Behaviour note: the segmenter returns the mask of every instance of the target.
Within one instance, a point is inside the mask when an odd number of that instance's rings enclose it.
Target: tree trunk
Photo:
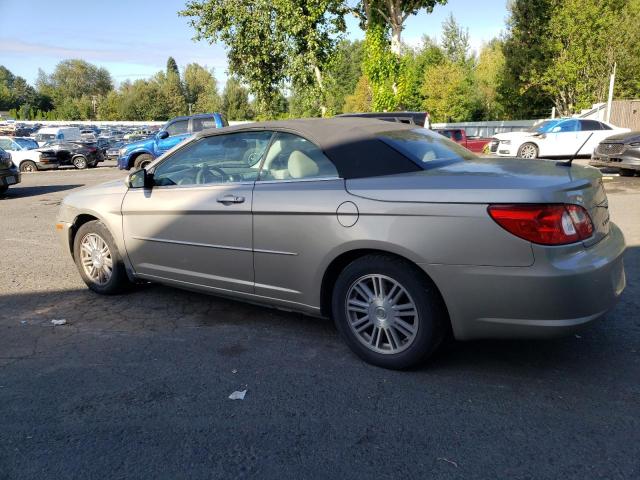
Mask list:
[[[395,55],[400,56],[401,52],[401,35],[403,28],[402,24],[395,23],[397,19],[393,18],[391,25],[391,50]]]
[[[320,108],[322,117],[326,117],[327,108],[324,104],[324,99],[325,95],[323,82],[322,73],[317,65],[314,65],[313,68],[317,83],[319,88],[321,92],[321,101]]]

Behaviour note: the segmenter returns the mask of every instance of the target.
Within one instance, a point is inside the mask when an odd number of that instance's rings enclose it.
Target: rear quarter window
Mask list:
[[[391,131],[378,134],[378,138],[410,159],[423,169],[427,169],[440,164],[474,159],[478,157],[468,150],[445,137],[425,129],[421,129]]]

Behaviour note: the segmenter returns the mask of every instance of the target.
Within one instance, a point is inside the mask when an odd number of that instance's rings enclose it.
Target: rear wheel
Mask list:
[[[75,262],[83,280],[90,289],[97,293],[109,295],[119,293],[127,289],[131,284],[128,278],[122,258],[110,233],[103,223],[97,220],[88,222],[81,226],[75,236],[73,249]]]
[[[77,155],[79,156],[74,157],[72,161],[72,162],[75,167],[76,168],[80,170],[88,168],[88,163],[86,157],[82,155]]]
[[[518,157],[528,159],[533,159],[537,158],[539,153],[538,148],[535,144],[531,143],[525,143],[519,148],[518,153]]]
[[[153,161],[153,157],[151,155],[147,154],[141,154],[135,159],[134,166],[137,169],[145,168]]]
[[[626,177],[630,177],[634,176],[636,172],[634,170],[626,169],[621,169],[619,173],[620,175],[621,176]]]
[[[37,167],[34,161],[27,160],[20,163],[20,167],[19,168],[21,172],[29,173],[37,171]]]
[[[414,265],[394,257],[383,255],[367,255],[354,261],[339,275],[333,291],[332,310],[337,327],[348,346],[365,361],[385,368],[402,369],[416,365],[431,355],[441,343],[445,333],[446,316],[435,288],[427,282]]]

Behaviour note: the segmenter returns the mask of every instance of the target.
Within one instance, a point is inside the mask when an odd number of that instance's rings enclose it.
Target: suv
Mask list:
[[[58,168],[58,162],[42,158],[41,153],[38,149],[38,144],[35,139],[28,137],[18,137],[0,136],[0,147],[11,155],[12,163],[22,172],[34,172],[40,170],[53,169]]]
[[[183,117],[177,117],[168,121],[154,136],[123,146],[118,153],[118,168],[128,170],[132,168],[144,168],[161,155],[195,133],[210,128],[220,128],[229,125],[222,115],[218,113],[201,114]]]

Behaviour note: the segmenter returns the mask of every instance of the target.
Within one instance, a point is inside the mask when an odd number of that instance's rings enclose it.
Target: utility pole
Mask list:
[[[614,89],[616,72],[617,67],[617,63],[614,63],[613,73],[610,78],[609,92],[608,97],[607,111],[606,122],[608,123],[610,122],[612,106]]]

